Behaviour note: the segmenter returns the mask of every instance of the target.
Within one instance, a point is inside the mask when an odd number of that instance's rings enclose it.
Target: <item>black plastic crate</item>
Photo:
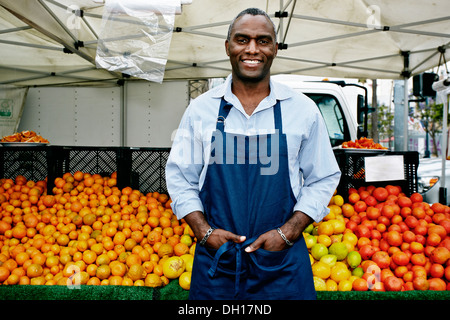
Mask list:
[[[44,145],[28,145],[24,146],[18,145],[3,145],[0,149],[0,178],[7,178],[14,179],[19,175],[23,175],[28,180],[36,181],[48,179],[48,187],[50,190],[53,188],[57,163],[54,156],[54,150],[48,146]]]
[[[120,148],[116,147],[60,147],[56,146],[55,148],[59,148],[58,157],[62,162],[61,170],[60,174],[67,172],[75,173],[77,171],[87,172],[93,174],[100,174],[103,176],[109,176],[114,172],[118,171],[119,156]]]
[[[132,148],[126,151],[130,153],[129,157],[131,165],[130,169],[131,173],[129,174],[130,180],[130,186],[134,188],[138,186],[140,191],[144,193],[152,192],[156,191],[162,193],[167,193],[167,188],[165,178],[165,167],[170,152],[170,148],[144,148],[136,149]]]
[[[66,172],[74,173],[80,171],[109,177],[113,172],[117,172],[117,181],[119,189],[128,186],[145,193],[157,191],[161,193],[167,193],[167,188],[165,180],[165,167],[171,148],[145,148],[111,147],[47,146],[24,146],[13,147],[0,147],[0,178],[9,178],[13,179],[18,175],[23,175],[29,180],[43,180],[48,176],[48,192],[51,193],[54,186],[55,177],[60,177]]]
[[[337,190],[344,198],[348,196],[348,192],[350,188],[355,188],[357,189],[362,186],[373,185],[377,187],[382,187],[388,185],[388,184],[400,186],[405,194],[409,196],[413,193],[418,191],[418,177],[417,172],[419,164],[419,153],[415,151],[397,152],[382,150],[370,150],[336,149],[334,151],[337,161],[342,173],[340,182]],[[364,157],[388,156],[386,155],[402,155],[404,158],[404,180],[393,180],[373,182],[365,182],[365,172]]]

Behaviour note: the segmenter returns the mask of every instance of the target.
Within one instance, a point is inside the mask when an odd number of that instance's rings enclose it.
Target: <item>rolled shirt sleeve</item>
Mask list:
[[[199,197],[199,179],[201,171],[203,167],[202,150],[202,141],[196,136],[190,115],[190,109],[189,106],[184,115],[176,132],[169,157],[166,166],[166,181],[168,192],[172,200],[172,209],[179,220],[188,214],[194,211],[203,211],[203,206]]]
[[[298,158],[300,170],[303,177],[303,184],[297,196],[297,202],[294,207],[294,211],[301,211],[309,216],[316,222],[320,222],[329,212],[327,205],[339,183],[341,173],[330,144],[328,133],[323,119],[320,113],[316,113],[315,120],[312,122],[309,136],[303,139]]]

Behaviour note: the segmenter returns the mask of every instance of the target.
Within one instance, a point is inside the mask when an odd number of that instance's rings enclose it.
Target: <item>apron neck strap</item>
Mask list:
[[[281,109],[280,100],[276,100],[276,103],[273,109],[274,109],[274,115],[275,129],[279,131],[279,134],[283,134],[282,125],[282,120]]]
[[[232,105],[232,104],[229,103],[222,97],[220,106],[217,120],[216,125],[216,129],[221,131],[224,132],[224,127],[226,119],[231,109]]]
[[[233,105],[229,103],[222,97],[216,124],[216,129],[221,131],[224,132],[224,127],[226,119]],[[276,100],[276,104],[273,108],[274,114],[274,119],[275,129],[278,129],[280,134],[282,134],[282,120],[281,111],[280,100]]]

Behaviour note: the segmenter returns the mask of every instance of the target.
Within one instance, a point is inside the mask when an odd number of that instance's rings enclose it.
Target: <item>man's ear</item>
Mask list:
[[[229,44],[228,40],[226,40],[225,43],[225,47],[227,56],[229,56],[229,50],[228,52]]]
[[[277,55],[278,49],[278,42],[276,42],[275,47],[274,53],[274,57],[278,56]]]

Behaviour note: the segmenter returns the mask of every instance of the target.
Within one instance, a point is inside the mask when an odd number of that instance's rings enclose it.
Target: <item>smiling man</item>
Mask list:
[[[324,122],[317,107],[309,98],[271,80],[270,69],[278,48],[275,25],[263,10],[252,8],[242,11],[232,22],[224,45],[232,67],[232,73],[223,85],[212,89],[191,102],[180,123],[166,167],[166,179],[169,193],[173,201],[172,208],[179,219],[184,218],[193,230],[197,241],[189,299],[312,299],[316,297],[308,252],[302,234],[303,230],[313,221],[319,222],[328,212],[327,205],[339,181],[340,172],[333,154]]]

